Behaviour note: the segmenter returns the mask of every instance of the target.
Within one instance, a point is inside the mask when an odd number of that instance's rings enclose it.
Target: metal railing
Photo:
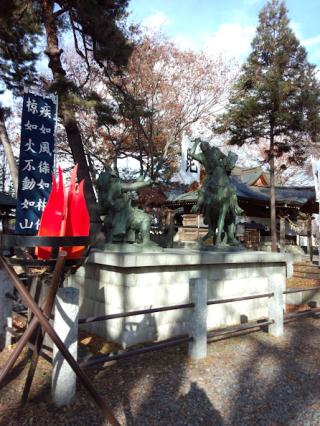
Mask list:
[[[154,343],[142,348],[128,350],[128,351],[110,355],[103,355],[91,356],[80,363],[80,367],[87,367],[116,360],[119,360],[154,351],[156,351],[187,343],[194,342],[196,336],[188,335],[183,335]],[[78,319],[78,324],[87,324],[99,321],[106,321],[115,319],[124,318],[131,316],[142,315],[175,310],[196,308],[196,304],[192,302],[181,304],[162,306],[146,309],[140,309],[131,311],[105,315],[82,318]],[[232,330],[215,331],[207,332],[207,339],[209,342],[211,337],[215,338],[227,335],[233,335],[244,330],[257,329],[273,324],[274,321],[269,319],[251,324],[245,324],[235,329],[233,325]],[[273,292],[268,293],[254,294],[224,299],[210,299],[205,302],[207,306],[226,303],[263,298],[269,298],[274,296]]]
[[[209,299],[207,303],[207,305],[219,304],[223,303],[227,303],[239,301],[249,300],[261,298],[272,297],[274,296],[274,293],[262,293],[264,294],[259,294],[244,296],[237,297],[225,299]]]
[[[184,335],[160,341],[137,349],[130,349],[125,352],[115,354],[91,356],[79,362],[81,367],[87,367],[99,364],[123,359],[150,352],[165,349],[194,341],[194,336],[190,335]],[[78,320],[78,325],[87,324],[100,321],[105,321],[133,316],[184,309],[194,309],[197,305],[192,302],[188,303],[184,303],[137,310],[98,316],[85,317]],[[276,322],[271,318],[264,318],[255,322],[240,324],[228,327],[207,331],[207,342],[209,343],[220,339],[238,335],[253,330],[269,326]],[[275,295],[273,291],[268,293],[254,294],[229,298],[215,299],[209,299],[205,302],[207,306],[250,300],[265,298],[273,298]],[[314,313],[320,312],[320,308],[314,308],[307,311],[288,314],[283,317],[283,322],[285,323],[295,318],[307,316]],[[320,292],[320,286],[308,288],[289,289],[282,292],[284,295],[294,293],[309,291]]]
[[[78,321],[79,324],[85,324],[94,322],[107,320],[121,318],[138,315],[149,314],[153,313],[173,310],[189,308],[194,308],[194,303],[188,303],[184,304],[172,305],[166,306],[162,306],[154,308],[144,309],[139,310],[120,313],[106,315],[93,317],[81,318]]]
[[[129,350],[125,352],[114,355],[99,355],[80,362],[80,367],[87,367],[107,362],[128,358],[149,352],[160,350],[190,342],[194,339],[188,336],[184,337],[179,337],[175,338],[165,341],[163,341],[137,349]]]
[[[296,289],[292,289],[286,290],[282,293],[285,294],[289,294],[308,291],[313,291],[317,292],[320,291],[320,286],[315,286],[317,287],[302,288]]]

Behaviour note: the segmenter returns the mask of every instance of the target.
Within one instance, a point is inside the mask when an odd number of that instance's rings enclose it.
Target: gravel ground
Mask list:
[[[207,359],[196,362],[188,361],[186,347],[173,348],[156,353],[141,355],[131,360],[123,360],[108,366],[87,370],[95,387],[108,402],[121,425],[191,425],[320,425],[320,357],[319,353],[320,331],[320,319],[304,318],[286,325],[284,337],[274,338],[263,332],[257,332],[212,343],[208,347],[209,352]],[[13,380],[0,392],[0,426],[19,425],[105,425],[98,409],[80,385],[76,400],[71,406],[61,409],[55,408],[50,399],[50,366],[46,361],[41,360],[32,391],[30,400],[25,407],[20,409],[16,407],[23,384],[26,370],[19,374],[26,363],[25,354],[19,360],[12,374]],[[10,349],[0,353],[0,368],[8,356]]]

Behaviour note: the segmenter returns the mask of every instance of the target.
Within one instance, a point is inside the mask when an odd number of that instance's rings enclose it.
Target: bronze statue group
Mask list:
[[[189,155],[204,166],[206,175],[203,183],[198,192],[197,204],[193,207],[192,212],[202,214],[206,225],[208,225],[208,232],[202,240],[203,244],[212,237],[213,246],[219,247],[237,246],[239,243],[235,237],[236,223],[236,217],[243,214],[243,210],[239,207],[235,188],[232,184],[229,176],[236,163],[238,156],[230,151],[227,156],[217,148],[200,139],[195,139]],[[127,195],[128,191],[134,191],[147,186],[151,186],[155,182],[141,180],[131,183],[122,183],[117,175],[110,166],[106,166],[104,170],[99,176],[97,183],[100,213],[104,218],[104,230],[107,244],[134,242],[138,239],[136,237],[139,233],[143,247],[151,244],[150,238],[151,216],[140,209],[131,206],[131,201]],[[199,147],[201,152],[197,152]]]

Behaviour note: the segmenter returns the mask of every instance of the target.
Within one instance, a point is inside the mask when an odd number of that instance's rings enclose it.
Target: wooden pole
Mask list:
[[[2,388],[6,377],[15,363],[23,349],[25,347],[33,333],[35,332],[39,324],[39,322],[36,317],[33,316],[27,328],[19,340],[13,351],[10,356],[5,365],[2,369],[0,375],[0,389]],[[6,270],[6,271],[14,284],[14,279],[9,273],[13,273],[5,261],[1,256],[0,258],[0,267]],[[48,305],[50,301],[49,296],[42,308],[44,312],[48,309]],[[56,268],[60,268],[60,262],[64,262],[63,252],[61,252],[60,260],[56,264]],[[16,275],[15,280],[19,279]],[[53,288],[51,291],[53,292]]]
[[[64,357],[78,377],[81,382],[98,405],[106,419],[114,426],[120,426],[120,424],[113,415],[111,410],[100,395],[95,390],[86,374],[82,370],[74,359],[50,324],[48,320],[32,298],[28,291],[20,280],[15,271],[8,266],[4,259],[0,255],[0,264],[7,272],[17,290],[22,297],[25,304],[31,309],[35,316],[31,322],[35,320],[37,326],[38,320],[45,331],[46,331],[54,343],[58,348]]]
[[[46,299],[46,303],[43,309],[43,312],[46,317],[49,318],[53,307],[57,291],[63,279],[63,272],[67,253],[64,251],[59,252],[57,260],[49,289],[48,295]],[[25,384],[21,401],[23,405],[27,402],[30,390],[40,354],[42,345],[44,338],[45,334],[39,326],[34,344],[34,348],[29,369],[27,378]]]

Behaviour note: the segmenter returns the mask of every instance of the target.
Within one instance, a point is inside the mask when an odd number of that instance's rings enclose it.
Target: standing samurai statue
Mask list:
[[[104,171],[100,173],[97,182],[99,207],[100,209],[100,215],[104,216],[104,231],[106,238],[106,243],[109,244],[116,242],[135,242],[136,238],[136,234],[140,234],[143,245],[151,244],[150,239],[150,231],[152,216],[141,210],[131,206],[131,200],[127,197],[127,192],[137,190],[152,185],[154,181],[147,181],[139,180],[133,183],[125,183],[121,182],[117,174],[109,166],[105,166]]]
[[[201,163],[205,167],[206,176],[203,184],[199,191],[197,203],[191,211],[202,213],[204,218],[204,223],[208,225],[208,232],[203,241],[212,236],[214,246],[230,246],[239,244],[235,237],[236,221],[237,216],[243,214],[243,210],[239,207],[235,188],[230,181],[229,176],[236,163],[238,157],[235,153],[229,152],[227,156],[218,149],[207,142],[196,139],[190,152],[190,156]],[[200,153],[195,152],[200,145]]]

